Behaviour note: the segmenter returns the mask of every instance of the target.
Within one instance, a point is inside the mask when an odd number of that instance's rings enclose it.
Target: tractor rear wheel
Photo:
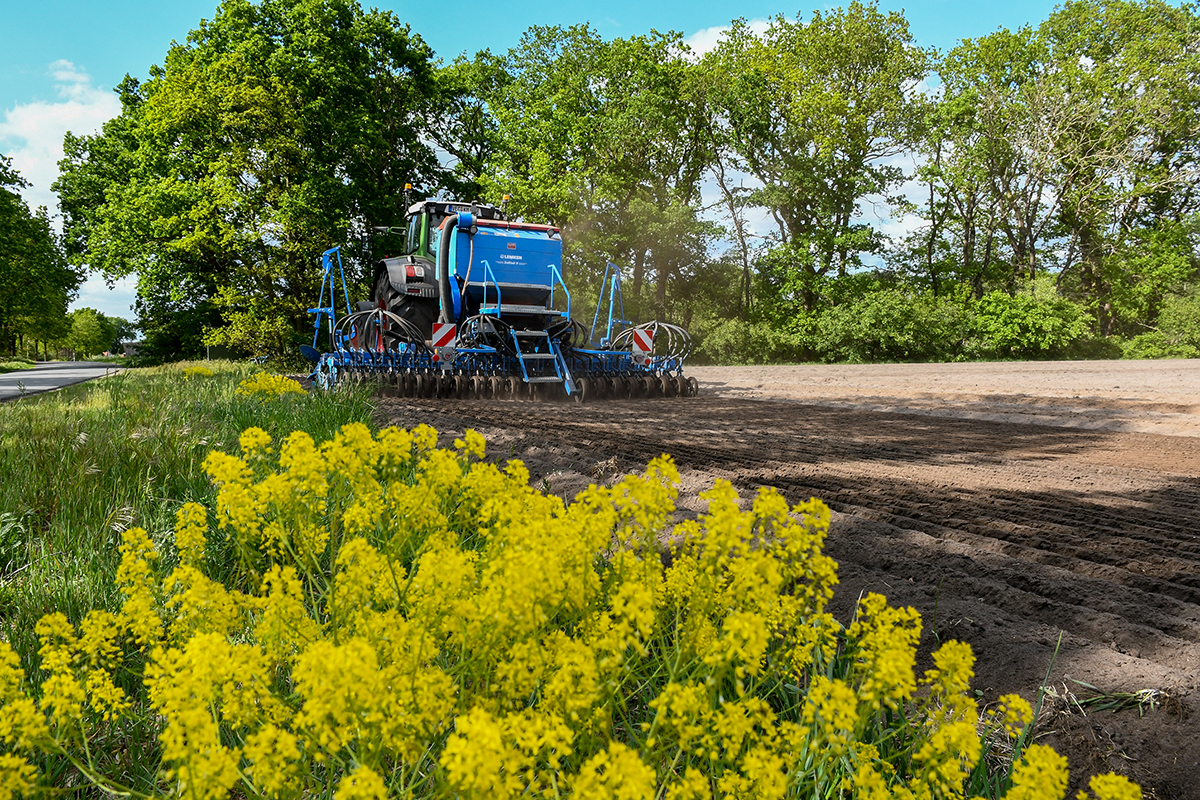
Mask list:
[[[433,324],[438,318],[438,302],[436,298],[425,298],[406,296],[393,288],[385,268],[377,273],[370,304],[372,308],[381,308],[405,319],[413,324],[426,336],[431,336]]]

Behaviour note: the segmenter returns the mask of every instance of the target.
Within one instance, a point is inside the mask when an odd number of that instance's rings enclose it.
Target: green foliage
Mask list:
[[[1089,325],[1085,311],[1076,304],[1058,297],[1044,297],[1031,293],[1010,295],[996,290],[984,296],[976,305],[978,329],[983,340],[982,347],[988,352],[999,358],[1050,358],[1063,355],[1074,342],[1084,335]]]
[[[961,299],[918,295],[898,289],[885,289],[871,291],[856,300],[830,309],[819,318],[815,348],[825,361],[846,361],[853,362],[954,360],[968,354],[974,317]]]
[[[1159,329],[1172,341],[1200,348],[1200,290],[1194,290],[1185,295],[1172,295],[1166,298],[1163,308],[1159,316]]]
[[[794,360],[798,349],[796,339],[766,321],[748,322],[736,317],[714,319],[707,324],[694,328],[692,332],[699,344],[693,358],[700,363],[725,364],[763,364]]]
[[[467,69],[495,122],[488,141],[492,151],[481,179],[486,195],[496,201],[505,193],[513,195],[511,211],[562,227],[566,246],[564,259],[575,286],[598,280],[607,259],[630,267],[625,290],[628,313],[677,320],[689,312],[676,306],[682,283],[691,280],[709,261],[707,250],[716,228],[700,218],[700,182],[713,157],[707,133],[709,120],[695,68],[690,64],[681,34],[657,34],[604,41],[588,26],[532,28],[502,59],[483,52],[471,63],[454,64],[455,75]]]
[[[0,154],[0,353],[16,354],[16,338],[27,336],[41,340],[58,339],[64,331],[67,304],[80,282],[80,275],[66,266],[57,237],[53,231],[45,207],[32,212],[16,191],[29,184],[11,166],[11,161]]]
[[[0,494],[0,540],[0,556],[22,568],[0,572],[0,636],[24,652],[35,652],[34,624],[45,612],[62,611],[75,618],[89,607],[115,609],[118,599],[112,583],[121,531],[136,525],[166,536],[182,502],[210,500],[212,489],[199,464],[209,448],[236,448],[240,432],[253,423],[279,436],[297,428],[320,439],[330,436],[346,422],[369,420],[371,409],[364,391],[309,395],[300,402],[264,403],[235,393],[238,383],[252,375],[252,365],[211,361],[212,375],[194,374],[176,366],[136,370],[14,403],[0,404]]]
[[[118,331],[117,324],[98,311],[90,308],[82,308],[70,313],[71,327],[67,340],[68,346],[75,351],[77,355],[84,357],[95,355],[111,350]]]
[[[1157,330],[1144,332],[1134,337],[1125,344],[1123,355],[1127,358],[1200,358],[1200,291],[1194,290],[1186,295],[1170,295],[1165,300],[1158,319],[1159,325]]]
[[[1124,343],[1122,349],[1123,357],[1133,359],[1162,359],[1193,358],[1200,357],[1200,349],[1192,344],[1175,340],[1160,331],[1150,331],[1138,335]]]
[[[900,183],[903,173],[887,159],[905,150],[919,120],[922,103],[914,90],[926,73],[930,54],[914,46],[904,16],[853,0],[848,8],[814,13],[809,21],[776,17],[763,37],[755,34],[744,20],[736,21],[722,44],[706,57],[704,67],[710,77],[709,99],[723,124],[716,133],[730,165],[755,177],[763,186],[748,193],[748,203],[769,212],[779,228],[771,243],[784,253],[776,261],[789,269],[774,283],[788,299],[813,311],[818,301],[812,283],[818,276],[843,275],[860,263],[859,254],[879,251],[883,243],[876,231],[856,217],[862,201],[869,194],[885,194]]]
[[[181,44],[174,44],[145,84],[128,78],[121,88],[123,113],[94,137],[68,137],[58,183],[72,259],[112,277],[139,274],[139,315],[146,328],[149,350],[165,355],[198,351],[202,330],[246,309],[217,300],[244,296],[295,327],[301,327],[320,281],[319,255],[330,246],[351,243],[355,231],[376,224],[392,224],[403,217],[404,183],[438,185],[441,171],[422,125],[437,92],[430,50],[389,12],[364,11],[355,0],[227,0]]]
[[[31,362],[24,359],[14,359],[10,360],[0,361],[0,374],[20,370],[32,369],[35,365]]]
[[[270,304],[264,304],[257,298],[250,297],[236,298],[222,293],[223,304],[233,309],[225,313],[225,325],[207,330],[202,343],[212,346],[223,346],[240,353],[281,358],[291,350],[296,333],[289,321],[275,313]]]

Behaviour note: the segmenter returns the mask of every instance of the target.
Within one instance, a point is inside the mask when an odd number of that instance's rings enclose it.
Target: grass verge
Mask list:
[[[32,369],[35,365],[31,362],[23,360],[12,360],[10,361],[0,361],[0,374],[3,374],[15,371]]]
[[[9,640],[28,665],[37,649],[34,626],[43,615],[60,610],[76,621],[91,608],[117,609],[119,599],[113,586],[121,532],[135,525],[145,528],[158,543],[171,539],[176,510],[186,501],[210,503],[214,492],[199,466],[210,450],[236,451],[240,431],[255,425],[280,438],[294,430],[306,431],[319,441],[328,438],[349,421],[371,421],[370,392],[360,389],[292,397],[267,402],[235,394],[238,383],[260,369],[250,364],[213,362],[212,375],[186,374],[186,364],[138,370],[66,388],[51,394],[0,405],[0,638]]]

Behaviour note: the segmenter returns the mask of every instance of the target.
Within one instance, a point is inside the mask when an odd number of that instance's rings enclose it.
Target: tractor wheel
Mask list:
[[[403,318],[412,323],[421,331],[427,335],[431,335],[433,323],[438,319],[438,301],[434,298],[423,298],[407,296],[395,290],[389,281],[386,268],[377,273],[370,304],[370,308],[382,308]],[[359,305],[366,306],[366,302]]]

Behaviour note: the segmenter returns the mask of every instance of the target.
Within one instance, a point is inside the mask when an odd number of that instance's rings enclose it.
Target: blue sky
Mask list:
[[[217,0],[97,2],[93,0],[0,0],[0,149],[34,185],[25,194],[31,203],[56,207],[49,185],[55,179],[63,132],[90,133],[120,110],[111,90],[126,73],[142,78],[152,64],[160,63],[172,40],[183,40],[200,19],[212,17]],[[680,31],[701,49],[711,45],[733,18],[764,19],[779,13],[807,16],[834,4],[791,6],[763,0],[688,2],[681,0],[611,0],[602,3],[522,2],[509,3],[457,0],[452,3],[380,2],[420,34],[443,60],[487,48],[500,52],[516,44],[530,25],[590,23],[605,37],[636,35],[654,29]],[[1043,21],[1057,4],[1046,0],[986,3],[968,0],[923,0],[909,3],[880,2],[885,10],[903,10],[918,44],[948,50],[960,39],[984,35],[1001,27],[1014,28]],[[128,280],[110,292],[98,278],[88,282],[74,307],[89,306],[128,318],[134,285]]]

